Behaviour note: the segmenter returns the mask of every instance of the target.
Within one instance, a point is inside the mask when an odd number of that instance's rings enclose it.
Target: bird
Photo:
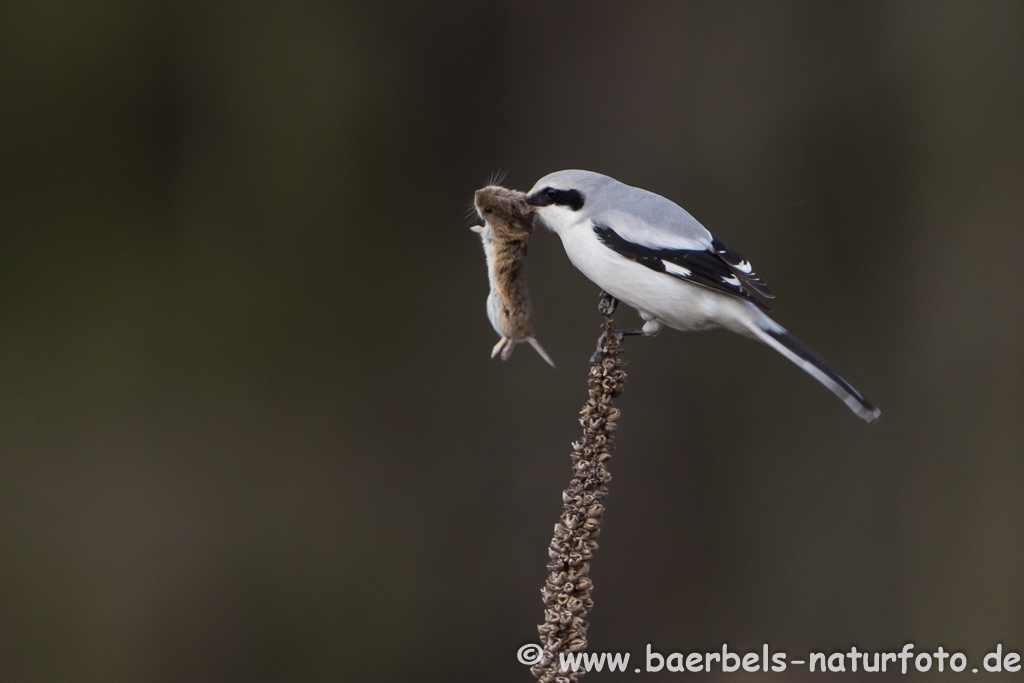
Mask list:
[[[641,329],[620,331],[625,334],[656,335],[664,326],[686,332],[720,327],[766,344],[808,373],[842,400],[859,417],[869,423],[877,420],[881,411],[817,353],[769,317],[764,299],[774,299],[774,294],[747,259],[709,231],[677,203],[655,193],[625,184],[606,175],[582,170],[562,170],[542,177],[527,194],[526,201],[534,209],[534,221],[558,235],[572,264],[608,294],[637,310],[644,322]]]

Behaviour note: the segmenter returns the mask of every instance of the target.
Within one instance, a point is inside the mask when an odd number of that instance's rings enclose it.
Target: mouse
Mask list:
[[[532,317],[532,306],[525,280],[525,261],[533,226],[532,208],[525,201],[525,193],[492,184],[476,191],[473,205],[485,225],[470,228],[480,235],[487,263],[490,292],[487,298],[487,315],[494,329],[501,337],[492,350],[491,357],[500,356],[502,360],[508,360],[517,344],[526,342],[551,366],[556,367],[553,361],[534,336]]]

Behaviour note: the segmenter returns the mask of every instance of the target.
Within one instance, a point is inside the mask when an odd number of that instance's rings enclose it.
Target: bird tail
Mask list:
[[[555,366],[554,362],[536,339],[532,337],[528,337],[526,340],[535,350],[553,369]]]
[[[756,338],[773,348],[820,382],[837,396],[859,417],[869,423],[877,419],[882,412],[872,404],[821,356],[786,330],[763,315],[763,320],[752,324],[748,327]]]

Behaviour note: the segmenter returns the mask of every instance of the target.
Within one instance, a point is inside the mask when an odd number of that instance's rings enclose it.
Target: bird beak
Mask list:
[[[545,205],[539,197],[539,193],[535,193],[526,196],[525,200],[528,205],[535,206],[543,206]]]

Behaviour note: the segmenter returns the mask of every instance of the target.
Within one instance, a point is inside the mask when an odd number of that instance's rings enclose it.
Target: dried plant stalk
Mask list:
[[[585,672],[560,672],[560,653],[581,651],[586,648],[588,623],[586,618],[593,605],[592,582],[589,578],[590,560],[596,549],[604,507],[602,501],[608,493],[607,484],[611,478],[607,465],[613,447],[615,423],[621,412],[611,402],[621,393],[625,380],[620,353],[621,338],[614,330],[611,316],[617,302],[604,293],[599,311],[607,317],[593,358],[588,378],[589,399],[581,411],[582,439],[574,444],[572,453],[573,477],[563,493],[563,510],[549,547],[548,577],[542,592],[545,609],[545,621],[538,628],[543,649],[542,658],[530,668],[535,678],[544,683],[577,681]]]

